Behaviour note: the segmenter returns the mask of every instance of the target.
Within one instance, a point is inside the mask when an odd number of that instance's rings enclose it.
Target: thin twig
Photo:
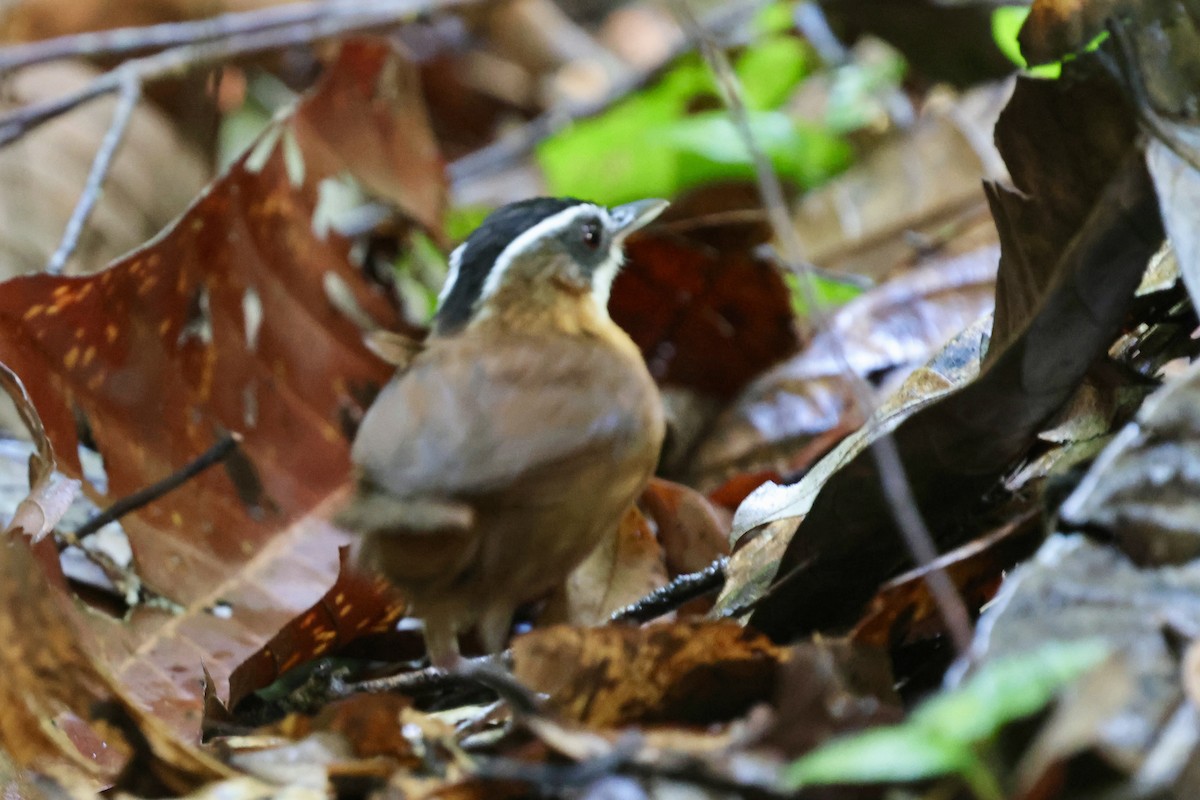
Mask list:
[[[77,246],[90,216],[103,192],[103,184],[141,96],[141,83],[132,73],[120,72],[122,79],[118,98],[111,123],[94,158],[82,193],[66,226],[61,242],[47,264],[46,272],[53,275],[61,273]]]
[[[466,684],[479,685],[478,675],[494,671],[497,663],[506,666],[511,665],[511,650],[495,656],[485,656],[476,658],[464,659],[461,668],[451,670],[432,666],[363,681],[347,682],[337,679],[331,680],[329,690],[331,699],[342,699],[359,693],[376,694],[396,692],[408,694],[425,694],[460,687]]]
[[[325,5],[327,14],[307,21],[259,30],[236,31],[222,38],[193,42],[143,57],[129,60],[119,67],[103,74],[77,91],[54,99],[21,107],[0,119],[0,145],[11,143],[55,116],[98,97],[120,91],[128,73],[142,85],[158,80],[183,74],[192,69],[242,56],[298,45],[356,32],[382,28],[403,22],[419,14],[468,4],[477,0],[329,0]]]
[[[204,19],[72,34],[33,42],[10,45],[0,49],[0,76],[17,69],[64,58],[89,58],[119,56],[262,31],[270,28],[301,24],[309,24],[344,12],[349,2],[311,2],[307,1],[237,13],[227,13]]]
[[[783,249],[784,262],[797,274],[807,308],[821,330],[830,329],[829,320],[818,301],[812,267],[805,256],[804,249],[790,217],[782,186],[753,134],[737,77],[723,52],[698,22],[686,0],[672,0],[671,6],[689,36],[698,42],[702,53],[714,76],[734,124],[751,155],[761,196],[776,236]],[[920,567],[927,567],[938,557],[932,536],[919,511],[892,435],[885,433],[872,442],[871,449],[880,477],[883,494],[913,559]],[[970,618],[964,603],[944,569],[933,567],[924,576],[959,655],[969,653],[971,638]],[[850,365],[840,338],[831,338],[831,348],[840,368],[851,382],[857,406],[865,419],[869,419],[873,408],[870,389]]]
[[[646,622],[671,612],[690,600],[715,592],[722,587],[726,578],[725,569],[729,558],[721,557],[702,570],[678,576],[666,585],[654,591],[632,604],[618,610],[611,615],[610,622]]]
[[[73,534],[77,540],[81,540],[111,522],[158,499],[182,485],[189,480],[222,461],[231,455],[242,437],[235,433],[229,433],[194,460],[176,472],[161,480],[115,502],[107,509],[86,522]]]

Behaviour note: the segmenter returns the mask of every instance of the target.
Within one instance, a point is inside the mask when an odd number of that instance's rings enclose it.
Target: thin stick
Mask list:
[[[16,69],[60,59],[82,57],[89,58],[118,56],[255,32],[281,26],[310,23],[342,12],[347,4],[342,2],[299,2],[247,12],[227,13],[205,19],[81,33],[8,46],[0,49],[0,76]]]
[[[194,42],[128,61],[118,68],[103,74],[78,91],[51,100],[24,106],[0,118],[0,145],[11,143],[55,116],[98,97],[120,91],[128,73],[141,84],[183,74],[192,69],[238,57],[283,48],[356,32],[381,28],[400,23],[422,13],[464,5],[477,0],[330,0],[326,4],[327,15],[298,23],[258,30],[236,32],[220,39]]]
[[[176,472],[161,480],[115,502],[111,506],[82,525],[74,534],[77,541],[97,531],[105,525],[162,497],[231,455],[242,437],[234,432],[223,437],[208,450]]]
[[[479,684],[478,675],[493,673],[498,666],[511,666],[511,650],[500,654],[464,659],[458,668],[452,669],[430,666],[383,677],[354,682],[331,680],[330,691],[331,699],[341,699],[359,693],[376,694],[396,692],[408,694],[422,694],[446,690],[463,686]]]
[[[53,275],[60,274],[76,248],[90,216],[103,192],[103,184],[141,96],[141,82],[131,73],[121,72],[121,87],[111,123],[93,160],[82,194],[69,219],[61,242],[47,264],[46,272]]]
[[[686,0],[671,0],[671,6],[689,36],[698,42],[703,56],[714,75],[735,127],[751,155],[761,196],[776,236],[783,248],[784,261],[798,275],[805,302],[820,329],[829,329],[829,320],[818,302],[812,267],[805,257],[804,249],[790,217],[782,186],[753,134],[738,80],[724,53],[700,25]],[[884,434],[871,443],[871,449],[880,477],[883,494],[913,559],[920,567],[931,567],[924,577],[960,656],[969,653],[971,639],[970,618],[964,603],[944,569],[931,565],[938,555],[932,536],[918,509],[894,440],[890,434]],[[869,387],[851,367],[840,338],[832,336],[831,345],[835,358],[853,386],[855,399],[864,419],[870,419],[873,405]]]

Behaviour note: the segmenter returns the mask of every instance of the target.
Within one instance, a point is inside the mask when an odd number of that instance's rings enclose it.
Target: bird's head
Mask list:
[[[601,314],[606,314],[609,292],[623,260],[623,242],[628,235],[653,220],[669,204],[663,200],[644,200],[610,208],[571,198],[536,198],[507,205],[493,212],[450,256],[450,267],[434,319],[434,334],[451,335],[479,320],[513,307],[534,310],[567,297],[593,299]]]

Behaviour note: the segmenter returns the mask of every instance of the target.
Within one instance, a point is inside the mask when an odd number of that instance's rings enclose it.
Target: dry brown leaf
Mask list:
[[[992,308],[999,248],[975,235],[970,240],[982,245],[959,255],[946,256],[940,251],[916,268],[903,271],[854,299],[831,317],[829,329],[818,333],[799,353],[761,375],[719,416],[691,459],[688,475],[698,486],[707,487],[733,473],[773,468],[785,474],[805,467],[822,452],[811,453],[810,444],[823,441],[826,450],[838,440],[828,434],[847,433],[861,422],[850,375],[845,374],[844,362],[863,380],[887,374],[886,386],[895,387],[905,375]],[[954,240],[948,249],[956,252],[963,243]]]
[[[654,522],[668,572],[672,577],[701,570],[721,556],[728,555],[729,549],[728,531],[730,519],[724,509],[719,510],[696,490],[682,484],[660,478],[653,478],[639,500],[640,507]]]
[[[1116,549],[1078,535],[1055,535],[1049,537],[1034,556],[1009,574],[994,602],[983,612],[972,649],[974,669],[988,662],[1025,653],[1045,644],[1081,641],[1105,642],[1116,658],[1073,689],[1040,740],[1033,743],[1023,779],[1032,779],[1052,761],[1087,750],[1092,760],[1091,774],[1101,775],[1111,769],[1118,775],[1188,773],[1182,768],[1194,757],[1193,743],[1179,749],[1178,741],[1196,742],[1195,710],[1187,705],[1174,633],[1191,638],[1200,628],[1200,606],[1179,600],[1200,593],[1200,564],[1194,561],[1177,567],[1139,568]],[[1191,797],[1191,793],[1147,791],[1143,796]],[[1176,730],[1174,717],[1184,711],[1183,727]],[[1082,731],[1071,722],[1086,719]]]
[[[70,601],[50,584],[23,536],[15,535],[0,545],[0,673],[5,676],[0,686],[0,748],[7,751],[21,768],[50,776],[66,786],[99,788],[114,783],[135,751],[110,718],[132,720],[149,751],[137,753],[138,763],[174,791],[186,791],[206,781],[230,776],[232,772],[207,755],[168,736],[161,722],[132,705],[107,671],[94,661],[94,642],[81,638],[72,627]]]
[[[228,706],[234,707],[249,694],[267,686],[296,666],[334,652],[360,637],[383,633],[392,629],[405,610],[405,604],[397,589],[382,576],[357,570],[348,561],[349,548],[343,548],[337,581],[313,606],[287,623],[263,646],[235,668],[229,677]],[[393,660],[400,660],[406,653],[395,651],[387,654]],[[419,651],[410,655],[417,658]]]
[[[1026,512],[1012,522],[942,556],[927,567],[916,569],[896,577],[881,587],[864,615],[849,636],[855,641],[881,648],[888,648],[922,639],[933,639],[946,633],[935,598],[930,594],[926,576],[934,569],[943,569],[970,608],[982,607],[991,599],[1002,582],[1005,572],[1032,553],[1043,536],[1040,513]]]
[[[0,16],[0,40],[8,42],[29,41],[89,31],[107,30],[111,28],[154,24],[206,17],[225,12],[247,11],[280,4],[287,0],[139,0],[133,3],[122,0],[75,0],[67,4],[55,0],[15,0],[5,6]]]
[[[948,255],[960,254],[995,241],[995,233],[988,217],[980,177],[1002,180],[1008,174],[993,145],[991,131],[1010,90],[1008,84],[987,86],[954,99],[931,102],[912,130],[877,149],[845,173],[805,197],[795,213],[795,226],[805,244],[807,257],[826,270],[864,275],[879,279],[912,263],[920,254],[913,241],[944,241],[948,227],[958,244]]]
[[[1016,190],[989,184],[989,197],[1001,236],[1002,256],[997,281],[997,310],[983,370],[975,381],[899,424],[893,436],[917,505],[940,548],[952,547],[970,536],[984,495],[1034,442],[1044,424],[1070,396],[1095,359],[1103,355],[1116,336],[1148,262],[1162,244],[1163,232],[1157,204],[1140,152],[1134,111],[1123,99],[1116,83],[1093,58],[1075,60],[1063,81],[1020,80],[995,134],[1012,172]],[[777,637],[853,623],[879,584],[911,562],[884,497],[875,459],[862,452],[822,486],[776,569],[783,579],[756,607],[751,623]]]
[[[232,669],[323,595],[335,581],[343,535],[322,519],[321,504],[349,480],[348,439],[357,416],[391,371],[364,348],[361,329],[327,293],[331,284],[383,327],[401,327],[391,302],[366,282],[351,259],[352,241],[316,224],[329,218],[321,196],[332,188],[362,190],[354,176],[367,169],[371,185],[416,219],[435,220],[445,191],[440,163],[429,156],[432,139],[415,96],[411,68],[382,42],[348,43],[320,86],[289,119],[276,124],[160,238],[100,274],[79,280],[37,275],[7,282],[0,293],[0,356],[25,378],[67,474],[79,477],[78,443],[89,432],[107,467],[110,496],[123,496],[171,473],[203,451],[224,431],[238,431],[243,439],[235,458],[123,520],[144,583],[187,607],[181,616],[139,607],[128,624],[93,615],[98,654],[144,704],[187,739],[199,731],[202,702],[201,660],[222,688]]]
[[[885,650],[844,639],[817,638],[793,646],[781,671],[773,721],[764,743],[779,748],[789,759],[800,756],[836,734],[844,734],[871,726],[896,722],[903,717],[903,707],[895,690],[890,658]]]
[[[10,534],[20,531],[29,536],[35,544],[54,529],[79,493],[80,483],[57,474],[57,461],[40,419],[20,378],[0,362],[0,386],[13,403],[17,414],[31,438],[35,449],[29,458],[29,476],[30,492],[19,502],[5,531]]]
[[[82,192],[93,159],[111,122],[115,100],[103,98],[49,122],[35,133],[0,149],[0,182],[6,190],[0,194],[0,278],[42,270],[62,238],[66,225]],[[134,113],[109,172],[103,192],[67,270],[71,272],[95,272],[116,257],[143,243],[179,215],[211,175],[202,157],[174,129],[163,114],[145,102]],[[98,73],[89,66],[74,62],[57,62],[20,71],[7,79],[4,108],[57,97],[82,87]]]
[[[512,644],[515,677],[529,688],[548,695],[553,708],[565,716],[599,729],[641,723],[672,721],[698,724],[735,718],[755,703],[770,699],[778,666],[786,657],[786,651],[750,629],[727,621],[654,624],[643,627],[615,626],[589,629],[553,626],[518,637]]]
[[[564,622],[583,626],[603,624],[616,612],[668,583],[667,569],[664,563],[663,550],[647,520],[636,507],[631,507],[622,519],[619,528],[609,536],[570,574],[561,590],[555,594],[541,619],[544,623]]]
[[[1030,64],[1041,64],[1060,59],[1065,55],[1080,49],[1104,30],[1105,21],[1118,9],[1137,5],[1127,0],[1034,0],[1028,17],[1019,34],[1019,39],[1022,55]]]

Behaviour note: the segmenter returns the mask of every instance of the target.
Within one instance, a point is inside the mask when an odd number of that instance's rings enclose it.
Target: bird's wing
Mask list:
[[[591,457],[633,441],[640,432],[642,393],[625,391],[630,367],[626,355],[588,341],[559,340],[547,349],[537,339],[514,336],[503,341],[478,341],[479,337],[450,337],[436,341],[384,389],[362,422],[351,455],[367,480],[400,497],[468,498],[504,486],[521,475],[577,457]]]

